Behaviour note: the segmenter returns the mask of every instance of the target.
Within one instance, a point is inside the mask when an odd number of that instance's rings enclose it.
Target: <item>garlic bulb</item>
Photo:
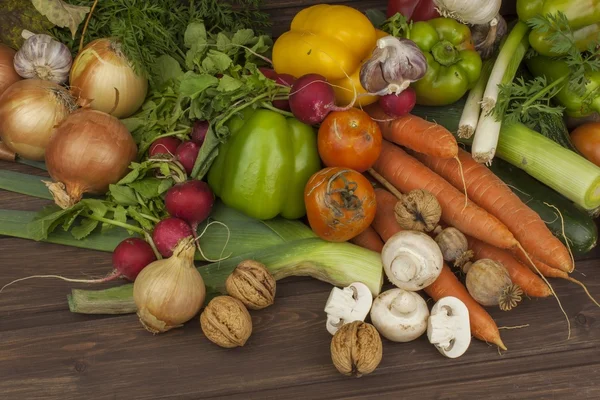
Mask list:
[[[380,95],[393,94],[398,94],[405,90],[411,83],[420,79],[424,76],[427,70],[427,62],[423,53],[415,43],[408,39],[401,39],[391,36],[386,36],[377,40],[377,46],[374,50],[371,58],[364,63],[360,70],[360,83],[369,93]]]
[[[493,20],[499,13],[502,1],[498,0],[433,0],[435,7],[442,16],[453,18],[465,24],[486,24]]]
[[[161,333],[180,326],[194,317],[200,310],[204,302],[206,293],[204,282],[193,261],[195,252],[194,239],[190,236],[181,240],[175,248],[172,256],[167,259],[154,261],[142,270],[135,280],[133,290],[133,296],[138,310],[137,314],[144,328],[152,333]]]
[[[43,34],[37,34],[26,39],[20,50],[16,54],[14,58],[14,67],[16,71],[21,77],[29,79],[34,78],[51,81],[60,84],[65,83],[68,78],[72,63],[72,56],[67,46],[53,39],[51,36]]]
[[[466,263],[462,271],[466,273],[465,284],[470,295],[480,304],[484,306],[499,306],[501,310],[506,311],[510,310],[518,305],[522,298],[523,291],[519,286],[513,283],[508,272],[504,266],[500,263],[490,259],[481,259],[473,263]]]

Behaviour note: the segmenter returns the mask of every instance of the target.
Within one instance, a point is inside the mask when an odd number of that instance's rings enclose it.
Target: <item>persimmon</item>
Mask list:
[[[573,130],[570,135],[572,143],[581,153],[584,157],[596,165],[600,166],[600,122],[589,122],[578,127]]]
[[[321,124],[318,133],[318,148],[319,154],[325,166],[350,168],[360,172],[365,172],[375,163],[381,151],[382,143],[382,135],[379,125],[364,111],[356,108],[352,108],[344,111],[335,111],[330,113]]]
[[[305,188],[304,196],[308,221],[312,230],[322,239],[333,242],[341,242],[350,240],[365,230],[373,221],[376,209],[376,200],[373,186],[362,174],[352,169],[339,167],[325,168],[311,176]]]

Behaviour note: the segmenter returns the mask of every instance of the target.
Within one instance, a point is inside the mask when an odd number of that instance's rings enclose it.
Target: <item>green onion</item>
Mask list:
[[[593,210],[600,206],[600,168],[586,159],[540,134],[519,123],[513,124],[504,124],[501,130],[497,153],[500,158],[525,171],[532,176],[580,206],[588,210]]]
[[[462,138],[469,138],[474,134],[479,118],[481,110],[481,100],[494,63],[494,59],[488,59],[483,64],[480,76],[475,86],[470,90],[466,100],[465,106],[463,109],[459,123],[458,132],[458,136]]]
[[[513,81],[519,66],[529,47],[529,43],[527,33],[529,29],[525,23],[519,21],[511,31],[501,49],[492,69],[484,94],[482,102],[482,114],[479,119],[475,133],[471,151],[474,160],[480,163],[491,163],[497,149],[504,111],[495,110],[499,91],[499,85],[509,83]]]

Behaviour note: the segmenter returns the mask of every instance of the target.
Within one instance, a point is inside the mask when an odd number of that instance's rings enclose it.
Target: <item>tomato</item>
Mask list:
[[[571,132],[571,140],[573,144],[582,154],[585,158],[597,165],[600,166],[600,122],[589,122],[578,127]]]
[[[382,148],[382,134],[378,125],[366,112],[356,108],[352,108],[348,110],[331,112],[322,123],[318,132],[318,150],[323,163],[328,167],[341,167],[350,168],[360,172],[368,170],[378,158]]]
[[[331,167],[323,169],[311,176],[305,188],[304,196],[308,219],[311,229],[322,239],[333,242],[343,242],[351,239],[366,229],[373,221],[376,209],[376,201],[374,189],[370,182],[360,173],[352,169],[339,167]]]

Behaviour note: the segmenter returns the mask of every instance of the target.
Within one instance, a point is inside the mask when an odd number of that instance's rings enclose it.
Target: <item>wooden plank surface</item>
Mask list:
[[[502,329],[502,336],[509,350],[503,353],[475,339],[465,356],[455,360],[445,359],[422,337],[411,343],[399,344],[384,340],[384,356],[378,370],[358,380],[340,376],[331,363],[329,349],[331,337],[325,329],[324,305],[331,286],[308,278],[289,278],[279,282],[275,305],[264,310],[251,312],[255,331],[244,348],[226,350],[213,345],[202,335],[197,317],[180,329],[156,337],[144,331],[134,315],[116,316],[93,316],[72,314],[68,311],[66,296],[73,287],[90,287],[54,280],[29,280],[10,287],[0,294],[0,399],[297,399],[411,398],[431,399],[600,399],[597,377],[600,372],[600,311],[576,284],[555,280],[551,281],[572,323],[571,339],[567,340],[566,322],[554,299],[528,299],[511,312],[490,311],[500,327],[529,326],[519,329]],[[27,275],[57,273],[71,277],[102,276],[110,269],[110,254],[0,236],[0,285]],[[273,34],[277,35],[286,30],[295,13],[316,0],[264,0],[265,7],[274,20]],[[578,262],[575,277],[585,282],[593,294],[600,298],[600,253],[597,249]],[[0,191],[0,209],[37,210],[50,202]],[[362,8],[385,8],[385,1],[332,1]],[[43,171],[22,165],[0,162],[0,168],[41,175]],[[504,13],[514,12],[514,2],[504,1]]]
[[[226,350],[212,344],[202,335],[197,317],[183,328],[156,337],[143,330],[135,315],[115,316],[93,316],[70,314],[65,297],[72,287],[87,287],[54,280],[29,280],[8,288],[0,296],[0,399],[166,399],[233,398],[256,399],[302,398],[316,399],[381,398],[462,399],[534,399],[559,398],[600,399],[600,387],[595,380],[600,370],[600,310],[590,302],[579,287],[568,282],[552,281],[572,324],[571,338],[567,340],[566,322],[553,298],[527,300],[511,312],[491,311],[499,326],[529,325],[525,328],[501,330],[509,350],[501,354],[493,347],[475,340],[466,354],[455,361],[444,358],[422,337],[411,343],[399,344],[384,340],[384,357],[378,369],[371,375],[358,379],[343,378],[332,366],[329,351],[331,337],[325,329],[324,305],[330,290],[330,285],[307,278],[289,278],[279,283],[275,305],[265,310],[252,312],[254,332],[245,348]],[[71,277],[100,276],[110,269],[110,254],[0,236],[0,284],[31,274],[56,273]],[[596,274],[600,261],[596,251],[593,258],[578,262],[575,276],[587,283],[591,292],[600,296],[600,280]],[[35,210],[48,202],[0,191],[0,208]],[[0,168],[42,174],[38,169],[0,162]]]

